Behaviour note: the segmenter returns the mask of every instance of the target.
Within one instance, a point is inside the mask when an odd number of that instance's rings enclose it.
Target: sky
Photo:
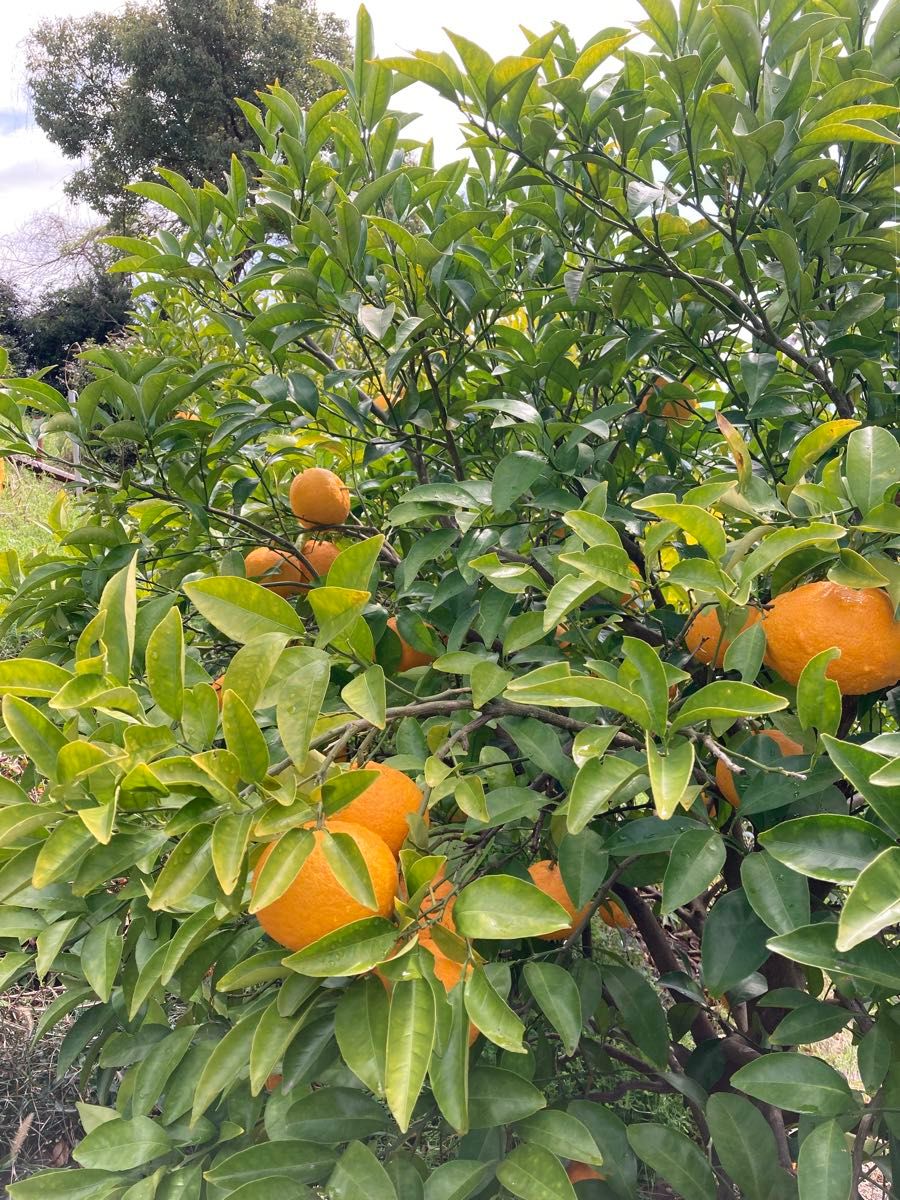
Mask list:
[[[117,12],[123,0],[0,0],[3,10],[3,38],[0,44],[0,236],[14,260],[15,236],[32,217],[48,210],[61,215],[90,219],[90,210],[73,210],[65,196],[62,185],[78,164],[63,157],[36,125],[29,111],[25,81],[23,43],[30,28],[44,19],[80,15],[96,11]],[[451,49],[442,30],[443,25],[483,46],[495,58],[520,51],[524,41],[517,28],[521,23],[538,34],[545,32],[555,19],[567,24],[577,39],[584,40],[599,28],[639,20],[643,15],[637,0],[602,0],[602,6],[583,0],[457,0],[450,5],[437,4],[432,0],[368,0],[367,6],[374,21],[377,53],[386,56],[406,54],[418,49]],[[408,130],[410,136],[423,139],[432,135],[440,158],[452,158],[457,145],[453,108],[421,84],[402,90],[395,102],[398,107],[423,113],[423,118]],[[352,31],[359,0],[319,0],[319,8],[330,10],[347,20]]]

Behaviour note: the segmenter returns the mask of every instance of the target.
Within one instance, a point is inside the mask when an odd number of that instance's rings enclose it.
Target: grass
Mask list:
[[[59,484],[11,463],[7,463],[7,483],[0,493],[0,551],[15,549],[22,559],[45,548],[53,540],[46,526],[47,515],[59,489]]]

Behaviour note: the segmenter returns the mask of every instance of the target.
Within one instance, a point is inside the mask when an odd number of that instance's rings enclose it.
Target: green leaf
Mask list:
[[[244,645],[265,634],[276,634],[298,637],[305,637],[305,630],[301,619],[289,602],[273,591],[251,580],[235,576],[219,576],[184,584],[184,591],[202,616],[227,637]]]
[[[467,565],[485,576],[493,586],[504,593],[515,595],[530,587],[542,592],[547,588],[537,571],[530,565],[513,561],[504,563],[494,551],[470,560]]]
[[[509,682],[514,677],[512,673],[503,669],[493,662],[481,661],[472,668],[470,679],[472,690],[472,705],[474,709],[479,709],[502,692]]]
[[[726,681],[716,681],[705,686],[689,696],[681,706],[670,727],[672,732],[685,726],[719,718],[762,715],[781,710],[789,706],[786,698],[745,683]]]
[[[511,1071],[489,1066],[479,1066],[472,1070],[469,1077],[469,1106],[470,1128],[475,1129],[484,1129],[521,1121],[546,1107],[546,1099],[532,1083]]]
[[[845,536],[846,531],[842,526],[815,521],[808,526],[799,528],[787,527],[779,529],[766,536],[760,544],[740,563],[740,579],[745,584],[769,569],[788,555],[806,546],[824,544],[832,542]]]
[[[569,971],[559,966],[545,962],[532,961],[525,964],[524,971],[525,981],[541,1011],[559,1035],[566,1055],[573,1055],[579,1043],[583,1020],[580,995],[576,982]]]
[[[848,1200],[852,1190],[853,1174],[851,1155],[842,1129],[838,1122],[832,1120],[818,1126],[806,1136],[800,1147],[797,1179],[800,1200]]]
[[[612,997],[620,1017],[638,1047],[656,1067],[665,1067],[667,1060],[669,1041],[668,1029],[664,1012],[655,989],[641,973],[629,967],[611,966],[604,969],[603,980]]]
[[[137,608],[136,589],[136,551],[129,563],[109,579],[103,590],[98,609],[106,617],[102,641],[106,649],[108,675],[119,684],[127,686],[130,680],[135,638],[135,628]]]
[[[844,903],[839,921],[836,949],[840,952],[848,951],[900,920],[900,848],[892,846],[883,851],[862,870]]]
[[[381,1096],[384,1092],[388,1027],[389,1001],[384,985],[372,975],[356,980],[342,995],[335,1011],[335,1035],[343,1060],[350,1069],[374,1094]]]
[[[81,967],[86,980],[102,1002],[106,1003],[109,999],[122,956],[123,943],[119,920],[114,917],[95,926],[87,935],[82,944],[80,954]]]
[[[269,764],[268,744],[250,709],[235,691],[223,690],[222,723],[226,747],[235,757],[239,765],[242,779],[248,782],[260,782],[265,778]]]
[[[454,907],[454,919],[458,932],[464,937],[500,940],[535,936],[567,928],[571,922],[567,912],[556,902],[533,885],[515,877],[501,874],[478,878],[461,890]]]
[[[329,587],[362,591],[369,591],[370,582],[377,563],[380,551],[384,543],[384,535],[379,534],[353,544],[340,551],[328,571],[327,582]]]
[[[859,817],[832,813],[818,813],[783,822],[759,835],[759,841],[772,856],[794,870],[811,877],[837,883],[853,883],[859,874],[875,857],[892,844],[890,838],[877,826]]]
[[[41,712],[26,700],[8,694],[3,697],[2,708],[3,721],[9,733],[40,773],[52,781],[56,779],[57,758],[66,741],[61,731]],[[0,813],[0,817],[5,818],[7,813]]]
[[[250,1048],[249,1069],[251,1094],[255,1096],[259,1094],[294,1039],[308,1019],[308,1014],[302,1011],[299,1017],[288,1018],[280,1015],[276,998],[262,1013],[257,1023]]]
[[[150,908],[155,911],[174,909],[195,891],[212,868],[211,847],[211,829],[207,824],[196,825],[188,831],[171,853],[157,878],[148,902]]]
[[[809,1045],[829,1038],[845,1027],[852,1017],[852,1013],[844,1007],[813,1000],[790,1011],[770,1034],[770,1043],[775,1046]]]
[[[602,838],[591,830],[584,830],[576,835],[567,834],[559,844],[558,855],[559,868],[568,894],[577,910],[585,905],[597,891],[606,877],[609,859]]]
[[[756,621],[749,625],[739,633],[727,647],[723,661],[724,671],[737,671],[741,676],[741,681],[746,684],[751,683],[757,676],[762,665],[766,648],[766,637],[762,622]]]
[[[838,442],[860,426],[860,422],[851,418],[823,422],[801,438],[792,452],[784,480],[785,491],[791,491],[812,466]]]
[[[308,755],[310,742],[327,691],[330,675],[330,662],[324,654],[310,661],[303,669],[292,674],[281,688],[276,709],[277,726],[286,752],[296,766],[302,768]]]
[[[382,917],[372,917],[353,922],[336,930],[284,959],[284,966],[302,975],[324,978],[362,974],[387,959],[397,940],[397,927]]]
[[[651,730],[661,736],[665,733],[668,713],[668,686],[665,670],[657,652],[646,643],[632,637],[624,637],[623,642],[623,650],[626,661],[637,669],[639,681],[635,689],[645,701],[652,720]]]
[[[680,1132],[662,1125],[650,1123],[631,1124],[627,1131],[629,1144],[637,1156],[664,1179],[683,1200],[716,1200],[716,1184],[708,1163],[696,1145]]]
[[[334,1154],[314,1143],[291,1139],[278,1139],[251,1146],[218,1160],[204,1175],[204,1179],[218,1188],[234,1188],[253,1183],[263,1177],[273,1177],[298,1183],[321,1182],[334,1162]]]
[[[711,908],[705,924],[702,946],[702,967],[704,984],[711,993],[718,996],[735,987],[758,969],[768,956],[766,940],[770,932],[753,911],[742,889],[738,889],[720,897]]]
[[[542,59],[520,56],[507,56],[496,63],[489,75],[485,85],[485,102],[489,112],[503,96],[507,94],[519,80],[533,77],[541,64]]]
[[[822,1060],[809,1055],[790,1052],[764,1054],[738,1070],[731,1078],[732,1085],[756,1099],[780,1108],[827,1117],[848,1111],[853,1106],[853,1098],[847,1082],[835,1069]]]
[[[608,1107],[595,1102],[575,1099],[568,1104],[567,1111],[574,1116],[587,1128],[603,1155],[604,1162],[602,1172],[617,1195],[624,1197],[634,1197],[637,1187],[637,1163],[628,1141],[626,1127],[619,1117]]]
[[[84,1167],[101,1169],[109,1171],[127,1171],[144,1165],[169,1152],[171,1145],[170,1137],[158,1124],[147,1117],[141,1116],[128,1120],[120,1117],[97,1126],[79,1143],[72,1153],[73,1158]]]
[[[7,1188],[11,1200],[104,1200],[120,1188],[122,1178],[105,1170],[85,1169],[65,1171],[56,1170],[35,1174]]]
[[[492,506],[497,513],[507,512],[512,506],[548,468],[546,460],[541,456],[529,451],[516,451],[499,460],[495,469],[492,483],[491,500]]]
[[[458,1158],[445,1162],[436,1168],[425,1182],[424,1193],[424,1200],[467,1200],[483,1191],[487,1184],[494,1175],[495,1168],[493,1162],[483,1162]]]
[[[147,683],[154,700],[166,715],[177,721],[181,719],[183,709],[184,689],[184,642],[181,613],[173,606],[149,636],[145,653],[145,663]]]
[[[848,442],[845,458],[846,484],[852,501],[864,516],[873,508],[886,499],[890,500],[894,496],[886,494],[889,488],[895,493],[900,486],[900,446],[895,436],[889,429],[874,425],[868,425],[853,432]]]
[[[536,704],[548,707],[604,707],[620,712],[643,728],[649,729],[652,722],[647,706],[639,696],[618,684],[608,680],[594,677],[565,675],[545,682],[530,682],[534,672],[512,682],[505,692],[509,699],[519,703]]]
[[[675,55],[678,51],[678,17],[671,0],[641,0],[641,6],[648,15],[659,37],[657,41],[661,47]]]
[[[823,734],[823,740],[830,759],[834,765],[866,800],[877,815],[896,836],[900,836],[900,785],[884,788],[870,782],[871,778],[878,770],[889,762],[888,757],[857,743],[846,742]]]
[[[804,730],[814,728],[823,733],[834,735],[839,727],[842,711],[842,700],[840,688],[835,681],[826,677],[827,666],[841,653],[835,648],[831,648],[814,655],[806,664],[801,673],[797,686],[797,715]]]
[[[618,792],[634,779],[641,771],[641,766],[612,754],[601,758],[592,758],[581,767],[573,783],[566,808],[566,824],[570,835],[580,835],[594,817],[610,808]]]
[[[392,991],[389,1014],[385,1076],[385,1099],[402,1133],[408,1128],[412,1113],[428,1071],[435,1034],[435,1001],[431,985],[424,977],[397,982]]]
[[[695,756],[693,743],[685,739],[678,739],[669,745],[666,750],[661,751],[649,737],[645,746],[647,763],[655,809],[661,820],[669,819],[678,807],[692,778]]]
[[[351,710],[377,728],[384,729],[386,724],[386,691],[384,671],[381,666],[376,664],[369,667],[342,688],[341,697]]]
[[[249,911],[252,915],[281,897],[293,882],[315,845],[315,837],[310,829],[290,829],[280,837],[256,876]]]
[[[295,1102],[289,1110],[288,1118],[290,1134],[311,1142],[329,1144],[344,1142],[356,1137],[366,1137],[385,1130],[389,1123],[388,1115],[381,1105],[355,1088],[329,1086],[317,1090]]]
[[[808,925],[810,918],[810,904],[809,887],[806,877],[793,871],[764,851],[745,855],[741,865],[741,882],[749,903],[760,919],[777,934],[785,934],[800,926]]]
[[[469,1129],[469,1019],[464,1006],[464,988],[454,987],[446,997],[451,1013],[449,1032],[443,1048],[434,1047],[429,1071],[430,1083],[434,1097],[442,1114],[452,1128],[462,1135]]]
[[[257,706],[257,702],[264,691],[288,641],[288,635],[282,632],[261,634],[240,648],[231,660],[222,679],[222,694],[229,690],[235,692],[252,712]]]
[[[603,1165],[604,1158],[588,1128],[575,1115],[555,1109],[544,1109],[516,1126],[516,1135],[527,1143],[541,1146],[553,1154],[596,1166]]]
[[[327,1185],[327,1193],[331,1200],[396,1200],[397,1193],[385,1168],[369,1148],[359,1141],[352,1141],[348,1146],[335,1166]]]
[[[12,695],[48,698],[53,696],[67,683],[74,678],[71,672],[48,660],[23,657],[0,661],[0,696],[8,694]]]
[[[362,905],[374,911],[378,907],[369,871],[362,853],[356,842],[349,834],[341,832],[329,832],[326,827],[318,846],[324,855],[332,872],[344,890]]]
[[[483,968],[477,967],[466,977],[464,999],[466,1011],[473,1024],[494,1044],[512,1053],[527,1053],[523,1043],[525,1026],[494,988]]]
[[[190,1122],[193,1127],[219,1094],[231,1086],[237,1079],[246,1078],[249,1068],[250,1050],[260,1015],[257,1011],[238,1021],[216,1045],[206,1062],[195,1087]]]
[[[778,1151],[773,1131],[759,1109],[743,1097],[732,1093],[719,1092],[711,1096],[706,1107],[706,1117],[717,1154],[730,1179],[737,1185],[746,1200],[771,1200],[776,1195],[779,1178]]]
[[[688,903],[705,891],[719,874],[726,859],[725,846],[719,834],[714,830],[700,828],[696,830],[687,830],[680,834],[672,850],[663,883],[662,914],[667,915],[679,907]]]
[[[651,512],[662,520],[671,522],[689,534],[704,549],[713,562],[718,562],[725,557],[727,546],[727,538],[721,522],[713,515],[697,505],[677,503],[649,499],[635,502],[635,507]]]
[[[370,592],[356,589],[334,587],[326,585],[311,590],[308,598],[319,628],[316,646],[321,647],[333,642],[347,632],[364,610],[370,599]]]
[[[844,974],[875,985],[896,989],[900,987],[900,956],[894,948],[890,950],[876,940],[865,941],[847,951],[836,950],[837,923],[826,922],[801,927],[769,941],[770,950],[794,961],[833,973]]]
[[[516,1147],[498,1165],[496,1174],[499,1181],[509,1193],[523,1200],[574,1200],[576,1193],[559,1158],[541,1146],[527,1143]]]
[[[176,1029],[159,1043],[155,1050],[138,1065],[130,1100],[130,1110],[132,1117],[145,1116],[154,1108],[169,1079],[188,1051],[197,1033],[196,1026],[183,1026]]]

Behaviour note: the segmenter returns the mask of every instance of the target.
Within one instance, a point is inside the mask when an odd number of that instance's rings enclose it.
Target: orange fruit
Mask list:
[[[666,420],[673,420],[679,424],[686,425],[694,418],[698,400],[692,395],[687,397],[663,400],[662,404],[655,403],[649,411],[650,415]],[[654,395],[666,387],[669,381],[658,376],[644,393],[638,407],[639,412],[648,413],[648,403]]]
[[[270,589],[285,597],[296,595],[304,591],[304,582],[309,576],[299,558],[286,552],[265,547],[257,547],[249,552],[244,559],[246,578],[258,581]]]
[[[301,559],[301,572],[303,579],[309,583],[314,582],[316,578],[322,579],[326,577],[331,566],[341,551],[334,543],[321,539],[314,539],[306,542],[299,552],[313,570],[308,569],[305,563]]]
[[[330,819],[325,827],[329,832],[349,834],[360,851],[368,868],[376,901],[374,910],[362,904],[345,890],[333,873],[321,846],[325,831],[313,829],[315,844],[288,888],[279,898],[256,912],[257,919],[271,939],[292,950],[299,950],[332,932],[353,922],[377,915],[388,917],[393,913],[397,879],[396,861],[388,846],[374,833],[352,822]],[[254,886],[265,863],[277,840],[266,847],[254,871]]]
[[[589,910],[589,904],[577,911],[566,889],[557,864],[549,859],[537,861],[529,866],[528,871],[535,886],[563,907],[572,920],[570,925],[560,930],[538,935],[541,940],[564,941],[571,933],[573,928]]]
[[[292,511],[304,528],[342,525],[350,512],[350,496],[348,488],[336,474],[324,468],[311,467],[296,475],[290,485],[289,500]]]
[[[629,928],[635,923],[616,898],[611,897],[599,905],[598,914],[603,922],[611,928]]]
[[[407,643],[398,632],[396,616],[387,619],[387,626],[398,638],[401,644],[401,656],[396,670],[401,673],[417,667],[429,665],[434,660],[433,656],[420,652]]]
[[[337,813],[338,819],[353,822],[378,835],[396,856],[409,833],[408,816],[418,812],[423,801],[423,793],[416,784],[401,772],[384,763],[369,761],[361,769],[368,771],[377,771],[379,777]],[[423,817],[427,824],[428,816],[426,812]]]
[[[571,1183],[574,1183],[591,1180],[605,1180],[606,1176],[601,1173],[591,1166],[582,1162],[572,1161],[566,1169],[567,1175]]]
[[[211,685],[216,693],[219,710],[221,710],[223,706],[223,695],[224,673],[213,681]]]
[[[725,654],[731,642],[722,636],[722,628],[716,607],[706,607],[701,610],[691,622],[684,634],[684,642],[694,658],[703,663],[712,664],[719,668],[723,667]],[[751,609],[742,627],[740,632],[761,619],[761,615],[758,609]]]
[[[717,759],[715,771],[715,779],[719,790],[732,806],[738,808],[740,801],[740,797],[737,791],[732,772],[721,759]],[[803,747],[778,729],[768,728],[760,731],[760,735],[770,738],[781,749],[783,756],[787,757],[804,754]]]
[[[434,957],[434,964],[435,976],[443,985],[448,993],[458,984],[463,977],[468,978],[472,972],[472,965],[459,962],[445,956],[433,946],[426,947]],[[475,1025],[470,1021],[468,1042],[471,1047],[479,1035]]]
[[[266,1090],[270,1092],[274,1091],[279,1087],[283,1080],[283,1074],[273,1073],[268,1076],[265,1083]]]
[[[900,680],[900,621],[895,620],[891,601],[886,592],[878,588],[855,589],[825,581],[806,584],[777,596],[765,614],[764,623],[767,639],[766,663],[791,685],[796,685],[805,666],[819,652],[837,646],[842,655],[828,664],[826,676],[835,681],[844,695],[860,695],[891,687]]]

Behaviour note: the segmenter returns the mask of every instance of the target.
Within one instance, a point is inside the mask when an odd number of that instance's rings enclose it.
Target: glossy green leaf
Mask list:
[[[271,590],[251,580],[235,576],[219,576],[184,584],[184,590],[198,611],[218,630],[233,641],[245,644],[265,634],[277,634],[301,638],[305,632],[302,621],[288,601]]]
[[[374,1094],[383,1095],[384,1090],[389,1004],[388,995],[382,982],[370,975],[358,980],[342,994],[335,1012],[335,1034],[344,1062]]]
[[[720,872],[725,861],[726,853],[722,839],[714,830],[699,828],[695,830],[687,830],[681,834],[673,847],[663,881],[662,911],[663,915],[669,914],[682,905],[687,904],[706,890]]]
[[[794,1009],[786,1015],[770,1035],[770,1041],[773,1046],[792,1046],[813,1044],[831,1037],[844,1027],[850,1020],[852,1015],[850,1011],[839,1006],[812,1000]]]
[[[122,957],[123,943],[119,919],[112,918],[94,926],[84,939],[81,948],[81,967],[86,979],[102,1002],[108,1002]]]
[[[835,734],[840,723],[842,710],[842,700],[839,686],[834,680],[826,677],[826,670],[831,661],[839,657],[837,649],[828,649],[812,657],[802,670],[797,686],[797,714],[803,729],[816,728],[820,733]]]
[[[744,857],[741,864],[741,880],[746,897],[757,916],[776,934],[785,934],[798,927],[808,925],[810,920],[810,902],[809,887],[806,877],[792,870],[763,850]]]
[[[745,1098],[736,1094],[720,1092],[711,1096],[707,1104],[705,1113],[716,1152],[729,1177],[739,1188],[747,1200],[771,1200],[776,1195],[779,1175],[777,1144],[772,1129],[758,1108]]]
[[[666,1181],[683,1200],[715,1200],[716,1184],[708,1163],[695,1144],[677,1130],[653,1123],[637,1123],[628,1126],[628,1141],[635,1154]]]
[[[83,1167],[113,1171],[123,1171],[142,1166],[163,1155],[167,1154],[171,1147],[171,1141],[167,1133],[155,1122],[143,1115],[129,1120],[119,1117],[98,1126],[81,1141],[73,1152],[73,1156]]]
[[[758,969],[768,956],[767,941],[770,932],[752,909],[742,888],[720,897],[711,908],[705,924],[702,945],[702,964],[704,985],[713,995],[721,995],[735,987]]]
[[[494,988],[482,967],[477,967],[466,977],[464,997],[466,1011],[473,1024],[494,1044],[512,1053],[526,1053],[523,1043],[525,1028],[523,1023]]]
[[[807,1135],[800,1147],[797,1178],[800,1200],[849,1200],[852,1188],[853,1172],[852,1161],[843,1130],[837,1121],[828,1121],[818,1126]]]
[[[396,1200],[397,1194],[389,1176],[381,1162],[367,1146],[358,1141],[352,1141],[348,1146],[336,1164],[328,1182],[327,1189],[330,1200]]]
[[[489,1066],[478,1066],[471,1071],[469,1077],[469,1116],[471,1129],[486,1129],[523,1120],[546,1107],[546,1099],[534,1085],[511,1071]]]
[[[136,553],[127,565],[110,578],[103,590],[97,611],[106,615],[102,641],[106,649],[106,665],[108,675],[119,684],[127,686],[130,680],[135,638],[135,627],[137,606],[136,583]]]
[[[390,1117],[382,1105],[356,1088],[325,1086],[302,1097],[292,1104],[287,1114],[286,1127],[291,1137],[310,1142],[332,1145],[345,1142],[355,1138],[365,1138],[386,1130],[390,1124]]]
[[[645,749],[652,794],[657,815],[664,820],[669,819],[678,807],[692,778],[694,763],[694,744],[686,739],[677,739],[662,750],[648,737]]]
[[[390,921],[378,916],[353,922],[338,929],[284,959],[285,966],[299,974],[324,978],[333,976],[362,974],[387,959],[397,940],[397,928]]]
[[[329,832],[326,827],[318,844],[319,849],[326,859],[333,874],[343,889],[362,905],[374,911],[378,907],[370,875],[363,854],[353,837],[344,832]]]
[[[670,727],[672,731],[708,720],[731,717],[762,715],[781,710],[788,706],[788,701],[783,697],[748,684],[728,681],[718,681],[707,685],[689,696],[680,707]]]
[[[386,692],[384,672],[381,666],[375,664],[357,676],[342,688],[341,697],[351,710],[374,726],[383,729],[385,725]]]
[[[784,822],[760,834],[759,840],[769,854],[790,868],[810,877],[841,883],[853,883],[859,873],[883,850],[891,845],[890,839],[875,825],[859,817],[829,813],[818,813]]]
[[[527,1143],[518,1146],[507,1155],[497,1167],[497,1177],[507,1191],[523,1200],[574,1200],[575,1191],[559,1158],[543,1147],[535,1144]]]
[[[609,966],[604,969],[603,980],[613,999],[622,1021],[640,1050],[656,1067],[664,1067],[667,1061],[669,1037],[665,1014],[657,994],[650,982],[638,971],[630,967],[620,966]]]
[[[27,701],[7,693],[2,700],[3,722],[8,732],[22,750],[26,757],[32,761],[41,774],[52,780],[56,778],[57,757],[67,741],[60,730],[39,710]]]
[[[569,916],[561,906],[530,883],[508,875],[484,876],[467,885],[459,894],[454,909],[454,919],[458,932],[465,937],[501,940],[508,938],[530,937],[566,928],[570,922]]]
[[[836,944],[838,928],[836,923],[826,922],[802,927],[768,941],[772,951],[792,960],[833,973],[844,974],[877,986],[900,989],[900,955],[895,948],[889,949],[876,940],[868,940],[846,951],[837,951]]]
[[[291,675],[280,690],[276,712],[277,726],[286,752],[296,766],[302,767],[306,759],[313,732],[327,691],[330,675],[330,663],[326,656],[318,654],[300,670]]]
[[[253,893],[249,908],[251,915],[280,898],[293,882],[306,859],[314,848],[315,840],[311,830],[304,829],[291,829],[280,837],[264,863],[255,875]]]
[[[733,1086],[760,1101],[803,1113],[809,1113],[824,1117],[833,1116],[847,1111],[852,1107],[853,1099],[847,1082],[835,1069],[821,1059],[808,1055],[788,1052],[763,1055],[742,1067],[732,1077]]]
[[[577,835],[567,834],[560,843],[558,848],[560,872],[568,894],[577,910],[585,905],[598,890],[607,875],[609,859],[602,838],[591,830],[586,829]]]
[[[617,793],[639,774],[641,766],[611,754],[600,758],[590,758],[579,770],[572,785],[566,809],[566,823],[570,835],[579,835],[595,816],[607,810],[614,802]]]
[[[147,643],[145,654],[145,664],[148,686],[153,698],[165,714],[175,720],[181,720],[184,695],[184,641],[181,613],[173,606],[153,631]]]
[[[874,937],[883,929],[900,921],[900,849],[892,845],[883,851],[861,871],[844,903],[839,920],[836,948],[839,952],[849,951],[868,939]]]
[[[846,484],[853,502],[863,515],[886,499],[890,500],[894,496],[886,494],[890,488],[895,493],[900,487],[900,445],[891,430],[875,425],[868,425],[853,432],[848,441],[845,458]]]
[[[579,1043],[583,1021],[580,996],[576,982],[569,971],[552,963],[533,961],[525,964],[523,975],[527,985],[544,1016],[559,1035],[566,1054],[573,1055]]]
[[[223,693],[222,722],[226,747],[235,757],[239,765],[242,779],[248,782],[261,782],[265,777],[269,764],[268,744],[251,711],[238,694],[226,689]]]
[[[435,1004],[432,990],[427,980],[419,978],[401,981],[395,984],[392,992],[389,1013],[385,1075],[385,1099],[401,1130],[405,1132],[408,1127],[414,1107],[427,1074],[435,1033]]]

